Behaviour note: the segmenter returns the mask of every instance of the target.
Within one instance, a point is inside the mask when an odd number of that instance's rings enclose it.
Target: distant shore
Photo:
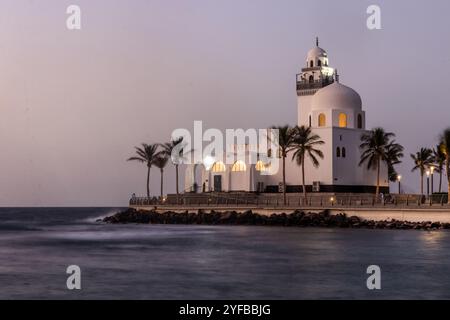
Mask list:
[[[168,211],[162,212],[154,210],[146,211],[130,208],[126,210],[105,218],[99,221],[115,224],[125,224],[129,223],[148,224],[172,224],[195,225],[243,225],[266,226],[293,227],[312,227],[335,228],[374,229],[422,230],[430,230],[450,229],[450,223],[433,222],[429,221],[418,222],[414,222],[395,220],[386,220],[380,221],[368,220],[355,216],[348,216],[344,213],[334,214],[330,214],[329,210],[325,210],[321,212],[307,212],[300,210],[296,210],[288,214],[284,213],[280,213],[268,215],[262,215],[248,210],[243,212],[231,211],[217,211],[211,210],[210,212],[200,209],[196,212],[188,211],[182,212]]]

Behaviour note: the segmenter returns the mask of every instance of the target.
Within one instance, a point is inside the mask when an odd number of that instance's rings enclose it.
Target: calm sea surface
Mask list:
[[[151,225],[108,225],[94,222],[99,218],[120,210],[111,208],[58,208],[10,209],[2,208],[0,212],[0,299],[232,299],[372,299],[439,298],[450,299],[450,232],[320,229],[305,229],[297,228]],[[366,267],[374,264],[380,266],[382,271],[382,291],[369,291],[366,287]],[[79,265],[82,271],[82,291],[69,291],[66,287],[66,268],[70,265]]]

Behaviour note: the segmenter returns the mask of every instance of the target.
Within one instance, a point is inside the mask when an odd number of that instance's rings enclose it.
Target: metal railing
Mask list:
[[[269,196],[262,194],[261,195],[240,193],[232,194],[211,192],[202,194],[189,194],[171,195],[162,199],[157,198],[137,197],[130,198],[130,206],[137,206],[177,205],[184,206],[217,206],[234,207],[238,206],[265,207],[287,207],[291,208],[302,207],[308,207],[329,208],[333,207],[340,208],[377,207],[405,208],[438,206],[442,207],[447,206],[447,197],[443,195],[439,195],[439,197],[431,197],[427,198],[419,195],[387,195],[383,197],[378,196],[360,195],[334,195],[320,196],[312,194],[307,196],[306,198],[302,195],[288,195],[286,205],[284,203],[282,194],[278,194]]]

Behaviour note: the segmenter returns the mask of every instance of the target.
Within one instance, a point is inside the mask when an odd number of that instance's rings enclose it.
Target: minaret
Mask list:
[[[310,126],[310,122],[309,117],[311,109],[311,98],[317,91],[331,84],[335,81],[334,76],[334,69],[329,67],[329,61],[328,56],[325,50],[319,47],[319,38],[316,36],[316,46],[308,52],[306,62],[306,67],[301,69],[301,73],[297,74],[296,85],[298,100],[298,125]]]

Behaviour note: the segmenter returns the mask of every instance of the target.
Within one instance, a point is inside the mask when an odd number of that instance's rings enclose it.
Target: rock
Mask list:
[[[435,222],[431,224],[431,227],[437,229],[439,229],[441,227],[441,223],[437,222]]]
[[[170,211],[160,213],[155,210],[147,211],[140,211],[130,208],[122,212],[119,212],[109,217],[97,220],[97,222],[103,222],[115,224],[137,223],[144,224],[193,224],[216,225],[256,225],[279,226],[316,227],[362,228],[374,229],[425,230],[431,230],[450,229],[450,223],[443,223],[426,221],[418,223],[397,220],[383,221],[364,220],[356,216],[347,217],[346,213],[342,213],[335,215],[331,215],[329,211],[317,213],[296,210],[290,214],[284,213],[267,216],[254,213],[250,210],[240,213],[233,211],[220,212],[212,210],[208,213],[201,209],[196,212],[185,211],[181,213]]]

